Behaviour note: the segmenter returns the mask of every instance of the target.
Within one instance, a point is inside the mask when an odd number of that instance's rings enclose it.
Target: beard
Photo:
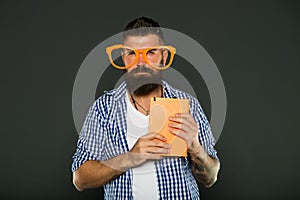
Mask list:
[[[142,65],[135,68],[129,72],[126,72],[125,76],[125,80],[127,88],[130,94],[133,94],[137,96],[144,96],[151,93],[153,91],[158,88],[161,84],[161,74],[159,71],[155,71]],[[148,73],[149,74],[144,74],[138,75],[136,74],[140,72]]]

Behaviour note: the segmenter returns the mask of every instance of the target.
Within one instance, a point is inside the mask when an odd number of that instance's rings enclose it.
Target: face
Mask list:
[[[127,46],[132,48],[135,49],[141,50],[151,47],[159,46],[162,45],[158,36],[153,34],[148,34],[150,35],[142,36],[129,36],[124,42],[124,46]],[[164,63],[167,57],[166,53],[158,49],[155,50],[147,51],[146,58],[153,65],[159,66],[157,65]],[[142,54],[142,51],[137,55],[138,57],[137,62],[131,67],[128,70],[128,72],[132,71],[135,68],[139,66],[143,66],[143,65],[148,68],[153,70],[157,70],[156,69],[149,66],[148,65]],[[125,64],[126,65],[130,65],[134,59],[135,57],[134,55],[132,56],[130,51],[124,51],[122,57]]]
[[[131,67],[127,69],[125,76],[125,80],[127,84],[127,88],[129,92],[138,95],[147,95],[155,89],[161,84],[161,75],[160,71],[148,65],[143,56],[141,52],[139,53],[137,62]],[[124,46],[130,47],[134,49],[140,49],[140,50],[151,47],[163,45],[160,43],[159,36],[150,34],[145,36],[129,36],[124,42]],[[163,52],[158,52],[159,50],[157,52],[153,52],[149,51],[147,54],[147,58],[150,63],[157,65],[164,64],[166,57]],[[127,66],[131,62],[130,57],[130,53],[126,52],[122,55],[123,61]]]

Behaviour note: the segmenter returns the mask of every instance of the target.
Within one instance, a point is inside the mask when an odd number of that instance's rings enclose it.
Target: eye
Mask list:
[[[151,54],[156,54],[157,53],[157,49],[151,49],[146,53]]]
[[[125,56],[126,55],[127,56],[131,55],[135,55],[135,52],[133,50],[127,49],[124,51]]]
[[[134,51],[130,51],[128,54],[128,55],[132,55],[136,53]]]

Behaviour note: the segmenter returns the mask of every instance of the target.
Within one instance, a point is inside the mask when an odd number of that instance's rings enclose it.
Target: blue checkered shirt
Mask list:
[[[106,160],[129,151],[126,134],[127,130],[126,117],[127,111],[126,96],[126,83],[122,82],[119,87],[113,90],[106,92],[96,100],[89,110],[78,139],[77,149],[73,157],[72,171],[76,170],[85,162],[89,160]],[[176,158],[166,157],[161,160],[155,162],[155,167],[158,186],[158,195],[160,200],[170,199],[171,200],[195,200],[200,198],[198,187],[195,179],[192,174],[190,160],[185,158]],[[164,89],[164,98],[186,98],[190,99],[190,113],[194,118],[198,125],[199,131],[199,141],[210,156],[218,159],[216,150],[214,148],[215,141],[211,132],[210,125],[197,99],[185,92],[173,88],[167,82],[162,81]],[[133,199],[132,188],[133,178],[131,169],[104,185],[104,195],[105,199],[115,199],[119,200],[128,199]]]

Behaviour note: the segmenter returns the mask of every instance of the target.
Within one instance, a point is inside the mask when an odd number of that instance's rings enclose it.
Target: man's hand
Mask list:
[[[217,176],[219,169],[220,165],[218,160],[209,156],[204,149],[200,143],[198,137],[198,128],[197,124],[191,114],[180,113],[168,119],[172,122],[169,125],[171,133],[180,137],[187,142],[189,154],[192,162],[192,171],[197,181],[203,183],[206,187],[210,187],[217,180]]]
[[[133,167],[138,166],[144,163],[145,161],[150,160],[158,160],[162,158],[162,156],[158,154],[166,154],[170,153],[170,151],[171,145],[166,143],[167,139],[163,136],[157,133],[149,133],[139,138],[128,154],[129,158],[132,162]]]
[[[102,186],[112,180],[119,176],[124,172],[131,168],[138,166],[142,164],[148,160],[158,160],[162,158],[161,154],[165,154],[169,153],[171,146],[166,143],[166,138],[160,134],[154,133],[149,133],[139,138],[135,144],[129,152],[120,155],[107,160],[99,161],[87,161],[83,164],[73,174],[73,180],[74,184],[79,191],[89,188],[94,188]]]
[[[198,128],[197,124],[191,114],[181,113],[179,113],[174,116],[169,118],[171,122],[170,124],[169,122],[170,131],[171,133],[180,137],[186,141],[188,148],[189,152],[197,152],[202,153],[200,154],[204,156],[206,154],[205,151],[200,144],[198,137]]]

